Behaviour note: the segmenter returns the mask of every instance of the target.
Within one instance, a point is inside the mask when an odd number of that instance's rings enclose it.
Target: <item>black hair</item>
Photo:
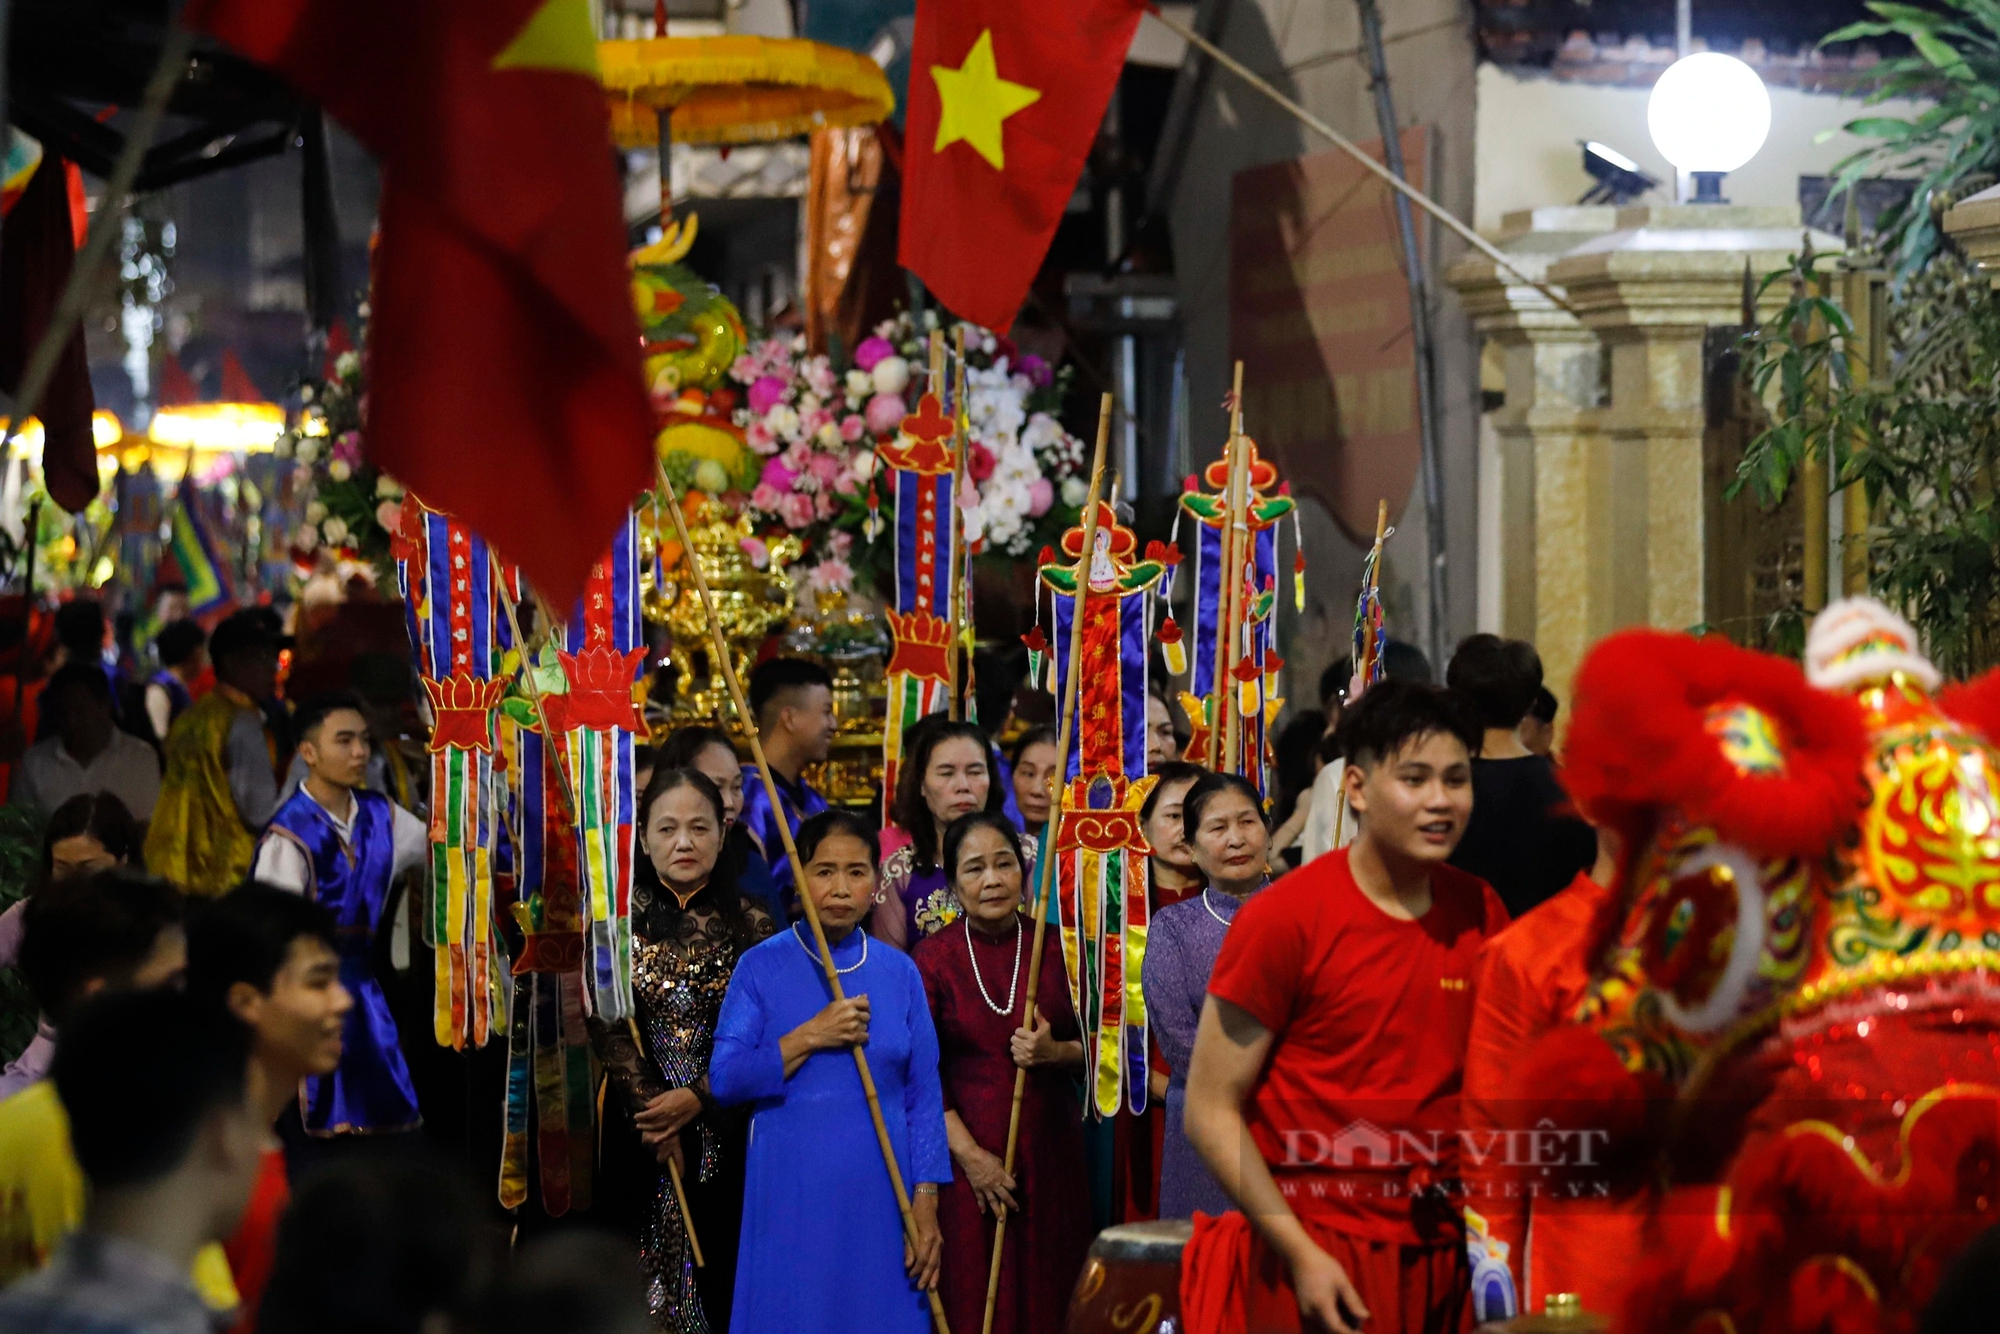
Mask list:
[[[1145,798],[1141,808],[1141,821],[1142,825],[1151,819],[1159,802],[1162,791],[1170,785],[1182,782],[1197,782],[1209,772],[1199,765],[1185,761],[1168,761],[1161,764],[1151,775],[1155,781]]]
[[[1325,732],[1315,745],[1314,756],[1323,764],[1332,764],[1343,759],[1340,747],[1340,736],[1338,730]]]
[[[69,1143],[87,1181],[98,1191],[145,1185],[170,1174],[185,1160],[205,1119],[220,1107],[242,1110],[252,1038],[249,1028],[225,1014],[208,1011],[183,994],[165,990],[102,996],[81,1007],[63,1029],[52,1066],[53,1083],[69,1120]]]
[[[1367,768],[1397,755],[1408,743],[1439,733],[1457,737],[1471,755],[1478,755],[1484,732],[1480,718],[1466,698],[1454,690],[1421,683],[1391,679],[1377,683],[1344,712],[1337,736],[1338,748],[1347,763]]]
[[[1186,840],[1192,847],[1204,808],[1223,793],[1233,792],[1244,796],[1262,816],[1263,812],[1262,798],[1253,784],[1239,774],[1223,772],[1204,774],[1184,796],[1182,816]]]
[[[323,905],[303,895],[255,882],[246,882],[223,896],[195,907],[187,922],[188,952],[187,992],[204,1007],[226,1012],[228,991],[238,982],[249,983],[257,992],[269,995],[297,940],[314,939],[337,952],[335,916]]]
[[[654,1327],[649,1319],[639,1258],[630,1242],[606,1232],[575,1229],[537,1237],[515,1251],[504,1275],[478,1298],[477,1311],[468,1327],[482,1334],[648,1334]]]
[[[1058,745],[1060,734],[1056,726],[1045,724],[1030,727],[1017,738],[1009,755],[1010,764],[1018,766],[1023,755],[1034,746],[1042,744]]]
[[[758,664],[750,674],[748,698],[755,725],[761,726],[768,706],[799,689],[820,686],[831,689],[832,678],[825,668],[806,659],[777,657]]]
[[[1000,832],[1014,852],[1025,879],[1027,863],[1019,831],[1002,811],[982,810],[965,814],[953,820],[944,831],[942,865],[946,872],[948,883],[955,885],[957,865],[961,848],[966,837],[977,828],[988,828]]]
[[[1380,660],[1384,679],[1393,679],[1430,683],[1434,681],[1434,672],[1428,657],[1414,645],[1396,638],[1389,638],[1383,648]],[[1351,656],[1343,656],[1325,669],[1319,680],[1319,698],[1323,709],[1344,704],[1346,691],[1352,683],[1353,667]]]
[[[88,658],[94,663],[102,652],[107,620],[104,605],[95,599],[79,597],[63,604],[55,610],[53,618],[54,639],[74,656]]]
[[[190,619],[182,619],[166,624],[154,637],[155,652],[163,667],[176,667],[188,661],[206,644],[207,636],[198,623]]]
[[[60,1028],[86,982],[97,977],[117,979],[130,974],[151,954],[162,931],[182,921],[184,908],[180,892],[164,880],[123,869],[107,869],[85,877],[51,883],[30,898],[24,911],[18,965],[45,1014]]]
[[[881,857],[879,836],[874,828],[853,813],[841,808],[832,808],[809,817],[802,822],[795,834],[794,841],[801,866],[809,862],[824,839],[837,834],[845,834],[859,839],[867,848],[871,863],[879,870]]]
[[[365,729],[367,715],[363,700],[352,691],[330,691],[310,697],[300,704],[293,715],[293,734],[301,741],[305,740],[334,712],[353,711],[362,717]]]
[[[53,875],[53,852],[55,844],[69,838],[88,834],[124,866],[137,866],[143,854],[143,837],[140,827],[120,798],[108,791],[80,794],[66,801],[53,812],[44,831],[41,850],[38,886],[48,884]]]
[[[892,819],[912,836],[915,868],[919,873],[938,870],[939,830],[923,794],[924,778],[933,753],[943,742],[960,739],[974,741],[987,757],[990,780],[984,810],[1004,810],[1006,796],[988,735],[974,723],[950,720],[944,714],[930,714],[906,731],[903,755],[892,810]]]
[[[734,746],[727,734],[721,728],[700,724],[676,728],[656,750],[655,763],[659,768],[694,769],[698,758],[707,749],[718,746],[735,754]]]
[[[974,702],[979,720],[995,736],[1001,735],[1014,709],[1014,698],[1019,685],[1025,680],[1027,651],[1018,639],[1010,638],[997,645],[981,647],[975,650]]]
[[[44,698],[53,701],[67,696],[70,692],[80,690],[109,710],[112,706],[112,695],[108,678],[102,666],[94,660],[88,662],[69,662],[54,672],[44,686]]]
[[[1342,700],[1352,680],[1353,669],[1351,656],[1342,656],[1327,667],[1321,674],[1318,685],[1318,696],[1323,708],[1335,706]]]
[[[729,926],[740,951],[757,942],[757,925],[748,900],[739,892],[737,859],[730,854],[724,798],[712,780],[695,768],[658,765],[635,809],[635,838],[643,840],[653,807],[670,792],[684,787],[693,789],[712,806],[717,826],[718,855],[702,894],[713,903]],[[648,939],[657,941],[674,937],[682,911],[677,899],[665,888],[643,847],[634,850],[634,912],[643,898],[645,904],[639,928]]]
[[[461,1169],[417,1152],[349,1158],[316,1172],[296,1187],[278,1229],[271,1273],[258,1316],[258,1327],[270,1334],[415,1334],[440,1325],[460,1329],[486,1328],[472,1319],[475,1304],[504,1263],[505,1243]]]
[[[1531,704],[1526,716],[1532,717],[1544,724],[1553,724],[1558,714],[1559,704],[1554,694],[1545,686],[1538,686],[1534,700]]]
[[[1327,716],[1316,710],[1307,710],[1294,715],[1279,733],[1274,746],[1276,779],[1281,792],[1293,801],[1313,784],[1312,760],[1319,740],[1326,732]]]
[[[1527,714],[1542,683],[1542,664],[1532,645],[1520,640],[1504,640],[1493,634],[1476,634],[1462,641],[1455,652],[1446,673],[1446,685],[1467,699],[1485,728],[1515,728]]]

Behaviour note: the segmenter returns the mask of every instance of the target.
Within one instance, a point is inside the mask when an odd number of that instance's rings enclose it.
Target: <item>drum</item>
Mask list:
[[[1119,1225],[1105,1230],[1095,1239],[1071,1299],[1066,1324],[1066,1334],[1177,1334],[1181,1253],[1192,1232],[1192,1224],[1184,1219]]]

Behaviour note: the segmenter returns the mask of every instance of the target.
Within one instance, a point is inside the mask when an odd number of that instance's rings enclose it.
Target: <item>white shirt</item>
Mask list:
[[[273,829],[264,835],[253,864],[252,879],[303,895],[310,888],[310,869],[305,852],[289,834]],[[392,833],[393,855],[391,879],[424,863],[429,853],[428,831],[423,821],[392,801]],[[359,802],[350,796],[347,816],[343,819],[317,800],[307,788],[300,790],[323,811],[343,841],[351,842],[353,821],[359,810]]]
[[[60,738],[51,736],[27,749],[14,776],[10,798],[12,805],[35,807],[46,817],[75,796],[106,791],[118,797],[138,822],[149,820],[162,786],[158,753],[143,741],[115,728],[106,747],[87,765],[80,764],[63,746]]]
[[[1353,841],[1358,830],[1359,817],[1345,802],[1343,781],[1346,761],[1337,757],[1323,766],[1311,789],[1308,819],[1300,839],[1302,865]]]

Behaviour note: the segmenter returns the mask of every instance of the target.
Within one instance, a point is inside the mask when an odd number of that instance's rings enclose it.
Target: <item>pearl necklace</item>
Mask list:
[[[1211,916],[1226,927],[1230,925],[1232,919],[1223,917],[1214,907],[1208,896],[1211,891],[1209,887],[1204,887],[1202,894],[1202,903]],[[1268,881],[1259,884],[1253,893],[1267,886]],[[1240,911],[1242,900],[1238,899],[1238,906]]]
[[[845,968],[835,967],[835,973],[842,975],[852,973],[866,962],[868,950],[868,937],[864,931],[862,937],[863,941],[860,957],[855,963]],[[792,933],[805,952],[817,963],[822,963],[821,958],[811,947],[807,946],[803,938],[798,931],[798,924],[793,924]],[[829,958],[831,954],[831,946],[829,946]]]
[[[1011,1016],[1017,1002],[1022,952],[1022,937],[1024,932],[1017,919],[1015,935],[1015,955],[1007,1002],[1004,1008],[994,1003],[983,982],[972,943],[973,928],[968,920],[966,935],[968,956],[977,986],[983,1001],[993,1013],[1004,1016]]]

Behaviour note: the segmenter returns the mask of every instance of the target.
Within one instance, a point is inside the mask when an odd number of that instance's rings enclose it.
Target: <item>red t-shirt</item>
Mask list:
[[[1297,1213],[1315,1215],[1359,1236],[1411,1244],[1436,1240],[1435,1225],[1451,1226],[1459,1206],[1430,1187],[1457,1174],[1458,1101],[1473,1007],[1473,980],[1480,946],[1509,921],[1504,905],[1485,881],[1445,864],[1432,870],[1432,908],[1413,922],[1390,917],[1360,892],[1343,848],[1307,864],[1248,901],[1235,918],[1210,977],[1209,993],[1246,1011],[1276,1036],[1267,1065],[1253,1088],[1244,1113],[1254,1141]]]
[[[241,1301],[239,1320],[232,1334],[254,1334],[261,1300],[274,1266],[277,1227],[289,1203],[289,1183],[283,1149],[274,1147],[265,1152],[256,1184],[235,1234],[224,1245]]]

